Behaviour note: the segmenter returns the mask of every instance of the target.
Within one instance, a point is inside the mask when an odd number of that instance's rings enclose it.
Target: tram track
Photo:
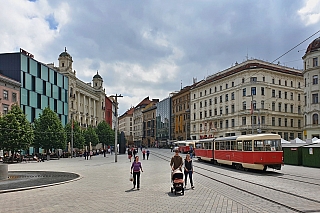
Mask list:
[[[261,184],[239,178],[226,174],[219,172],[214,171],[197,165],[193,165],[196,169],[195,173],[209,179],[230,187],[246,193],[255,196],[272,203],[283,207],[291,210],[295,212],[320,212],[320,201],[312,198],[310,198],[292,193]],[[297,203],[304,203],[304,206],[292,206],[292,202],[286,202],[284,197],[287,197],[287,200],[301,200]],[[171,157],[158,153],[152,153],[156,156],[161,159],[169,162]],[[225,179],[227,178],[231,179],[229,181],[225,181],[220,178],[211,176],[212,172],[216,175],[221,176]],[[241,181],[242,183],[249,184],[247,187],[241,187],[234,181]],[[259,188],[264,190],[253,191],[252,185]],[[268,197],[264,194],[274,195]],[[203,172],[199,172],[200,169]],[[319,183],[314,185],[320,185]],[[276,198],[282,198],[280,199],[274,199]],[[288,179],[287,177],[283,179]],[[291,180],[298,181],[293,179]],[[312,183],[307,182],[308,184]]]

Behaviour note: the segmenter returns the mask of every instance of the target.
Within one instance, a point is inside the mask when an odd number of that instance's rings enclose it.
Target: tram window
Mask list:
[[[203,147],[202,143],[197,143],[196,146],[197,149],[203,149]]]
[[[242,151],[242,146],[243,148],[242,144],[243,146],[242,141],[237,141],[237,149],[238,151]]]
[[[230,145],[230,141],[226,141],[225,144],[225,150],[231,150]]]
[[[212,143],[210,142],[208,142],[208,149],[212,149]]]
[[[225,150],[225,142],[220,142],[220,146],[219,149],[221,150]]]
[[[237,150],[237,148],[236,141],[231,141],[231,150]]]
[[[266,147],[266,151],[281,151],[281,141],[276,139],[272,140],[265,140],[264,143]]]
[[[252,141],[251,140],[249,141],[244,141],[243,144],[243,151],[252,151]]]
[[[259,140],[255,140],[254,143],[254,151],[264,151],[264,145],[263,141]]]

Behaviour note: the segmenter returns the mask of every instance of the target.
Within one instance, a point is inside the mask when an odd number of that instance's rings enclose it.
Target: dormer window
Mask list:
[[[62,67],[64,67],[64,62],[62,62]]]

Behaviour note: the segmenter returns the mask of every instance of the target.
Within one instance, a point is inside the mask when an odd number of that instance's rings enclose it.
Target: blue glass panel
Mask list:
[[[28,97],[28,93],[26,89],[22,88],[21,89],[21,95],[20,93],[21,97],[21,102],[19,102],[23,105],[28,105],[28,101],[27,103]]]
[[[68,84],[69,82],[68,77],[64,76],[64,89],[68,90],[69,86],[68,88]]]
[[[65,100],[66,90],[62,89],[61,90],[61,101],[65,102]]]
[[[62,114],[63,114],[63,102],[62,102],[58,100],[57,103],[57,113]]]
[[[53,84],[54,84],[54,72],[51,68],[49,71],[49,82]]]
[[[63,87],[63,74],[62,76],[59,72],[57,75],[57,86],[62,87]]]
[[[43,94],[43,80],[42,80],[38,78],[36,78],[36,92],[40,94]]]
[[[42,113],[42,110],[40,109],[35,109],[35,117],[37,120]]]
[[[27,65],[27,57],[25,55],[21,54],[21,69],[23,72],[27,72],[28,68]]]
[[[32,76],[30,74],[26,73],[25,74],[25,87],[27,90],[31,90],[32,88]]]
[[[30,65],[29,69],[29,73],[34,76],[37,76],[37,62],[32,59],[29,59],[29,67]]]
[[[28,121],[31,122],[31,107],[27,106],[25,106],[25,113]]]
[[[68,115],[68,103],[64,103],[64,114],[67,115]]]
[[[57,86],[56,85],[52,85],[53,92],[52,90],[53,95],[52,93],[53,98],[58,99],[59,97],[59,90]]]
[[[48,81],[48,67],[47,67],[43,65],[41,65],[41,77],[43,80]]]
[[[46,82],[46,96],[51,97],[51,84],[48,82]]]
[[[43,95],[41,95],[41,109],[44,109],[49,106],[48,99],[48,97]]]
[[[53,98],[49,98],[49,102],[50,108],[53,112],[54,110],[54,99]]]
[[[33,92],[34,91],[29,91],[29,96],[30,94],[29,101],[29,105],[32,107],[37,108],[37,93]]]

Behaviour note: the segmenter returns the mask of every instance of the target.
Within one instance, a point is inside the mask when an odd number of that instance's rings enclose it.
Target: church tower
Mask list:
[[[60,54],[58,59],[59,63],[59,70],[62,74],[63,73],[73,74],[72,67],[72,65],[73,61],[71,56],[67,51],[66,47],[65,46],[65,51]]]
[[[92,82],[93,80],[93,88],[96,89],[102,89],[103,87],[103,81],[102,77],[98,74],[98,72],[97,70],[97,74],[94,76]]]

